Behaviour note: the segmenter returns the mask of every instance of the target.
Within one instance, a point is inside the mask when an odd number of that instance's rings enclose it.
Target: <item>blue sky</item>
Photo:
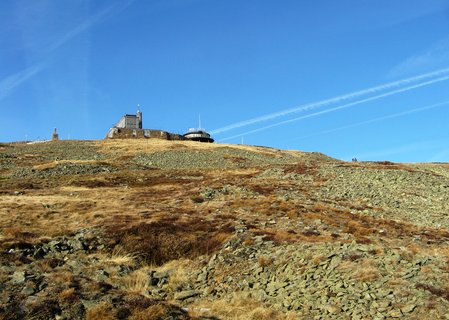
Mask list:
[[[199,113],[204,128],[212,133],[215,139],[224,143],[241,143],[279,148],[321,152],[340,159],[385,160],[406,162],[449,161],[449,5],[448,0],[317,0],[311,1],[275,0],[5,0],[0,2],[0,141],[48,139],[56,126],[62,139],[102,139],[109,128],[125,113],[134,113],[140,103],[145,127],[179,133],[198,125]]]

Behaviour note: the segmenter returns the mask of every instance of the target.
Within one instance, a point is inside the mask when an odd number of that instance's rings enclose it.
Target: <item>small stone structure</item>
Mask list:
[[[53,132],[51,140],[53,141],[57,141],[59,140],[59,136],[57,132],[57,130],[58,129],[54,128],[54,132]]]

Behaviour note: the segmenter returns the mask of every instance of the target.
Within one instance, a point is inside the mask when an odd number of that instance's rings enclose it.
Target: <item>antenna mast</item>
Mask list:
[[[201,129],[201,116],[199,113],[199,128],[197,129]]]

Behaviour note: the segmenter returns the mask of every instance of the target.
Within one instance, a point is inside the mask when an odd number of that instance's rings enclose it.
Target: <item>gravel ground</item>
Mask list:
[[[12,154],[2,153],[0,153],[0,170],[7,169],[14,167],[14,162],[16,158],[16,156]]]
[[[320,198],[333,199],[337,202],[343,199],[350,202],[367,204],[367,206],[383,208],[386,213],[384,218],[391,218],[388,213],[393,213],[396,219],[398,217],[415,224],[449,228],[449,176],[437,175],[419,171],[413,172],[402,170],[396,170],[374,169],[363,167],[323,166],[320,172],[327,180],[316,193]],[[379,216],[378,212],[372,214]]]
[[[19,168],[15,170],[10,174],[10,178],[16,179],[31,178],[39,178],[41,179],[53,177],[57,177],[73,175],[95,174],[102,173],[108,173],[113,172],[118,170],[108,165],[75,164],[59,164],[55,166],[56,167],[39,170],[27,167]]]
[[[266,153],[267,154],[225,147],[207,151],[187,150],[172,150],[146,154],[141,154],[135,157],[134,161],[139,164],[153,167],[177,169],[212,168],[234,168],[252,166],[273,164],[292,163],[298,161],[298,157],[291,155],[286,155],[278,156]]]
[[[40,160],[96,160],[103,159],[104,155],[98,152],[98,148],[94,145],[84,141],[83,142],[75,141],[58,141],[54,142],[47,142],[31,144],[10,144],[6,145],[5,149],[0,151],[0,160],[4,157],[15,157],[19,159],[27,155],[32,155],[36,157]]]
[[[202,270],[192,276],[196,281],[195,289],[205,293],[207,288],[213,288],[211,298],[223,296],[232,292],[243,292],[262,301],[268,302],[283,311],[292,310],[297,311],[305,319],[377,319],[406,318],[421,319],[430,312],[427,305],[436,298],[432,293],[440,293],[437,288],[445,287],[448,277],[444,260],[426,256],[415,255],[396,249],[385,249],[381,251],[375,246],[352,243],[344,244],[302,244],[275,246],[270,242],[260,241],[250,246],[237,246],[231,253],[229,246],[212,257]],[[440,298],[437,306],[432,312],[434,316],[438,314],[448,316],[449,301]]]

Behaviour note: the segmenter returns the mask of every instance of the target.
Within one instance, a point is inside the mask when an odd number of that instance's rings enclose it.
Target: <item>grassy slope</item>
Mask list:
[[[102,238],[99,245],[88,252],[75,253],[68,259],[84,261],[82,268],[104,265],[129,265],[134,271],[125,275],[112,275],[105,281],[128,294],[147,295],[147,284],[142,272],[159,268],[167,263],[176,264],[178,270],[201,268],[204,262],[225,243],[236,236],[236,228],[246,227],[241,240],[251,247],[255,237],[262,236],[265,241],[274,241],[276,246],[301,244],[354,243],[376,246],[382,250],[400,248],[406,256],[428,256],[441,261],[440,278],[430,285],[423,283],[421,289],[429,293],[427,302],[415,309],[417,315],[431,313],[442,317],[447,304],[449,279],[447,265],[449,261],[447,203],[449,168],[444,164],[345,163],[320,155],[258,147],[157,140],[109,140],[47,143],[32,145],[7,144],[0,146],[0,244],[2,248],[2,264],[11,268],[2,270],[1,278],[9,284],[14,271],[32,267],[41,272],[50,272],[49,285],[60,283],[54,299],[63,310],[66,299],[79,300],[83,290],[65,286],[57,278],[58,272],[70,278],[74,269],[48,270],[49,258],[24,258],[4,253],[48,242],[58,237],[72,235],[82,230],[94,230],[94,236]],[[204,309],[224,318],[230,318],[225,307],[241,311],[241,318],[282,318],[285,311],[253,299],[244,304],[228,304],[217,298],[215,302],[194,301],[198,306],[189,315],[198,318]],[[166,300],[169,304],[163,306],[149,302],[127,306],[130,316],[145,317],[145,312],[161,314],[175,312],[170,307],[179,304],[169,295]],[[30,299],[21,296],[12,284],[5,289],[2,302],[25,304]],[[88,318],[90,309],[108,313],[101,297],[90,298],[92,305],[82,314]],[[177,279],[173,276],[170,290],[176,292],[176,282],[186,281],[180,271]],[[357,269],[367,261],[356,261],[352,268]],[[86,282],[84,286],[90,284],[100,291],[97,283]],[[24,306],[25,314],[33,308]],[[257,310],[251,316],[249,310]],[[49,292],[45,299],[52,298]]]

